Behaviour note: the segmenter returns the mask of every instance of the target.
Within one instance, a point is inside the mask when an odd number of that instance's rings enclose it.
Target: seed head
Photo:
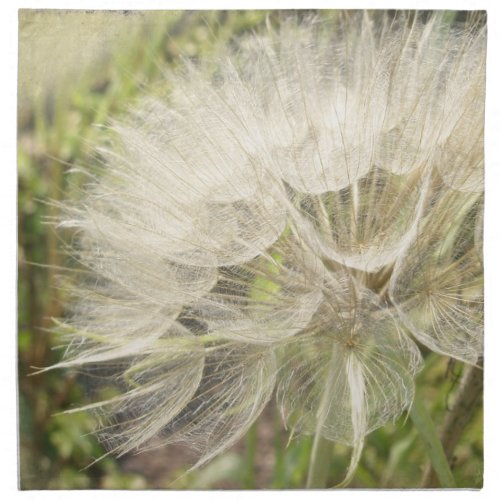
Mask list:
[[[158,435],[167,443],[184,441],[200,451],[200,465],[239,440],[275,393],[285,422],[296,432],[313,434],[354,446],[349,478],[359,458],[365,434],[396,418],[412,404],[415,375],[422,363],[416,340],[434,351],[474,364],[482,354],[482,259],[481,255],[485,30],[479,22],[449,24],[439,12],[428,16],[355,13],[332,24],[313,20],[284,22],[278,31],[242,39],[236,51],[222,55],[215,65],[186,64],[184,70],[169,76],[173,91],[167,100],[148,98],[125,121],[113,125],[114,142],[100,151],[106,159],[101,173],[87,189],[82,203],[66,205],[62,225],[77,230],[76,256],[88,270],[88,277],[77,284],[72,312],[65,323],[71,338],[62,367],[88,366],[110,377],[118,395],[90,406],[108,417],[100,434],[109,447],[120,454],[146,446]]]

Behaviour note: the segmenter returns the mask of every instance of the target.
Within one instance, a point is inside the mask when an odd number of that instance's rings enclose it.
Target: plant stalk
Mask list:
[[[329,470],[331,459],[332,442],[322,437],[320,433],[316,433],[314,437],[306,486],[309,489],[318,489],[325,488]]]
[[[255,460],[257,445],[257,423],[255,422],[250,428],[246,435],[245,446],[245,462],[244,481],[244,485],[245,489],[256,489],[256,481]]]
[[[421,438],[440,484],[444,488],[455,488],[456,486],[454,478],[448,463],[447,458],[435,426],[427,409],[424,404],[417,395],[414,400],[410,413],[411,419]]]
[[[448,462],[452,460],[455,447],[465,427],[473,415],[478,404],[481,400],[483,389],[483,369],[473,366],[468,366],[463,376],[458,390],[454,398],[453,405],[447,415],[440,434],[442,445]],[[425,471],[422,480],[422,487],[427,488],[433,488],[438,486],[438,479],[432,467],[429,465]]]
[[[335,367],[335,359],[332,351],[328,367],[326,383],[318,409],[316,427],[311,453],[306,488],[314,488],[318,489],[325,488],[331,459],[331,450],[332,444],[322,436],[322,428],[327,417],[329,405],[331,404],[332,397],[334,393],[333,380],[335,379],[333,375]]]

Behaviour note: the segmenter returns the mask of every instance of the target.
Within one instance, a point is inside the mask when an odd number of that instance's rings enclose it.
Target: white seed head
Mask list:
[[[77,228],[78,258],[90,272],[75,289],[75,303],[66,323],[70,339],[67,356],[58,367],[99,366],[112,375],[118,396],[91,406],[112,417],[101,431],[105,442],[121,453],[147,446],[156,435],[167,443],[184,441],[200,451],[200,465],[227,448],[245,433],[275,391],[285,421],[298,432],[317,434],[355,447],[348,477],[352,476],[366,434],[398,416],[411,405],[421,357],[413,337],[433,350],[474,364],[482,354],[482,206],[485,31],[478,22],[452,25],[437,13],[421,21],[416,15],[341,15],[333,28],[327,21],[285,22],[278,32],[244,38],[234,53],[223,55],[215,66],[186,64],[184,71],[170,77],[174,92],[165,100],[147,99],[122,123],[114,125],[115,141],[103,151],[105,167],[79,204],[67,206],[62,226]]]

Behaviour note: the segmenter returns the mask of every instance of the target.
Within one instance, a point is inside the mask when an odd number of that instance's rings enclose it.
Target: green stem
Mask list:
[[[441,429],[440,436],[444,451],[448,460],[452,460],[454,449],[463,433],[464,429],[474,415],[477,408],[481,403],[483,391],[483,372],[482,367],[468,366],[464,370],[458,391],[454,394],[452,406],[448,413]],[[438,482],[434,472],[429,463],[422,480],[422,487],[427,488],[432,488],[437,486]]]
[[[257,423],[254,423],[250,428],[246,435],[245,444],[245,461],[244,484],[245,489],[256,489],[255,459],[257,444]]]
[[[308,474],[306,485],[307,488],[325,488],[331,459],[331,443],[322,436],[322,428],[325,422],[334,392],[333,382],[334,380],[335,360],[334,353],[332,352],[327,371],[326,385],[323,391],[317,414],[316,428],[311,453]]]
[[[319,432],[315,434],[311,454],[306,487],[309,488],[316,488],[318,489],[325,488],[329,470],[331,458],[332,442],[322,437]]]
[[[442,488],[455,488],[456,484],[448,463],[444,450],[435,426],[428,411],[422,401],[416,396],[411,409],[410,414],[411,419],[421,438],[429,457],[433,468],[440,483]]]
[[[282,435],[282,421],[278,409],[274,406],[274,454],[275,460],[273,478],[271,488],[276,489],[284,489],[287,487],[285,458],[285,444]]]

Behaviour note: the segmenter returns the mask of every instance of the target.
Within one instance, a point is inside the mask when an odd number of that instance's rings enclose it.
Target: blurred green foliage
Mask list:
[[[181,56],[193,58],[209,55],[218,44],[226,44],[245,31],[262,29],[267,22],[275,23],[287,13],[252,11],[186,12],[155,13],[143,17],[136,32],[108,50],[106,56],[50,84],[35,95],[24,81],[20,89],[18,132],[18,232],[19,236],[18,327],[20,489],[142,489],[162,487],[198,489],[223,488],[304,488],[312,439],[288,435],[273,404],[238,446],[217,458],[202,470],[187,472],[188,464],[176,465],[161,462],[155,481],[146,472],[152,460],[160,460],[145,453],[136,458],[144,463],[132,471],[123,466],[126,460],[106,456],[92,465],[93,460],[104,455],[105,451],[91,433],[96,424],[88,413],[60,414],[85,402],[85,391],[76,375],[51,371],[33,375],[36,369],[55,363],[61,356],[56,337],[48,332],[53,325],[52,318],[63,316],[64,288],[56,286],[59,269],[67,264],[62,249],[63,234],[58,234],[44,221],[56,215],[55,207],[45,201],[74,197],[83,178],[77,174],[67,175],[68,169],[93,162],[92,147],[102,139],[103,129],[95,126],[124,113],[146,88],[165,92],[169,85],[161,68],[178,64]],[[414,428],[403,418],[368,436],[360,466],[350,488],[418,488],[427,458]],[[480,487],[482,483],[482,413],[479,409],[466,429],[456,450],[453,470],[459,487]],[[457,384],[446,359],[430,354],[419,383],[432,415],[438,425],[445,418],[447,401]],[[342,480],[350,459],[350,448],[334,444],[332,452],[330,487]],[[68,14],[48,11],[41,18],[48,30],[55,17]],[[23,67],[23,51],[29,51],[35,39],[21,43],[20,63]],[[47,53],[38,64],[50,64],[51,53]],[[83,16],[83,22],[93,23],[90,12]],[[21,18],[33,15],[28,11],[21,11]]]

